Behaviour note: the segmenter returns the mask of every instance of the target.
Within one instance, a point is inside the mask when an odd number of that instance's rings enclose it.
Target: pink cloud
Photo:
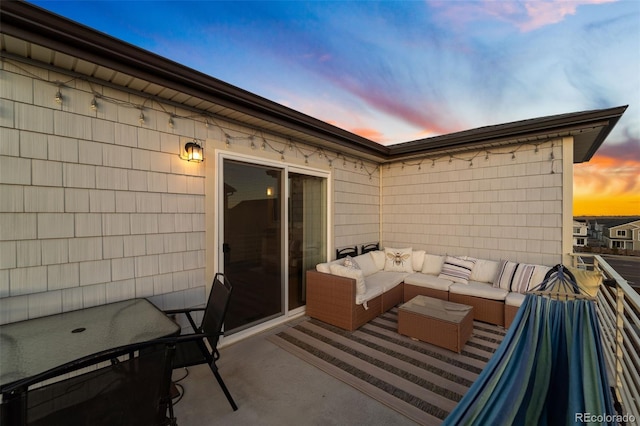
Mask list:
[[[392,92],[392,90],[382,87],[369,84],[363,84],[359,80],[353,79],[349,79],[333,76],[326,76],[331,79],[334,84],[343,88],[365,102],[368,105],[377,110],[401,119],[405,122],[413,125],[419,128],[424,132],[431,135],[449,133],[456,130],[441,123],[446,123],[438,113],[436,108],[432,105],[426,104],[421,107],[414,104],[399,96],[390,96],[388,92]]]
[[[489,18],[496,19],[510,23],[518,28],[523,32],[527,32],[563,21],[567,16],[575,14],[578,7],[582,5],[600,4],[614,2],[619,0],[577,0],[573,1],[561,0],[530,0],[522,2],[515,2],[485,0],[471,3],[465,2],[429,1],[431,6],[440,11],[441,16],[447,19],[454,25],[463,25],[473,21]]]
[[[589,0],[571,1],[561,0],[537,1],[529,1],[525,2],[525,6],[528,19],[518,25],[522,32],[527,32],[542,27],[560,22],[568,15],[574,15],[578,6],[588,4],[599,4],[617,1],[615,0]]]

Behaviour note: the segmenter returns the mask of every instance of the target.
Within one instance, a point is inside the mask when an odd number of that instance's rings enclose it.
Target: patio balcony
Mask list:
[[[414,424],[414,422],[372,398],[290,354],[267,340],[269,336],[302,320],[298,319],[287,324],[222,348],[219,367],[240,408],[236,413],[232,411],[206,366],[190,368],[189,376],[182,382],[186,390],[184,398],[175,406],[179,424],[185,426],[212,423],[257,424],[285,424],[293,422],[301,424]],[[603,344],[612,390],[617,401],[616,410],[632,420],[627,424],[637,424],[640,419],[640,347],[639,328],[640,297],[616,271],[600,256],[574,254],[575,265],[602,272],[606,280],[598,295],[597,308],[602,331]],[[182,376],[182,372],[176,370],[174,379]]]
[[[635,425],[640,421],[640,296],[601,256],[582,253],[573,255],[575,266],[599,271],[605,276],[604,283],[599,292],[597,299],[597,311],[602,333],[603,345],[612,391],[620,405],[616,409],[622,414],[628,413],[635,417]]]

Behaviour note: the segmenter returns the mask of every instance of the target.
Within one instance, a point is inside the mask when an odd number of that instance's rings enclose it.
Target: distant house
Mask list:
[[[604,232],[604,238],[607,248],[634,250],[640,250],[640,220],[636,220],[612,226],[605,227]]]
[[[596,219],[589,222],[589,237],[592,241],[596,240],[599,246],[603,244],[603,239],[604,225]]]
[[[585,222],[575,221],[574,219],[573,224],[573,243],[574,247],[583,247],[587,246],[588,228],[588,224]]]

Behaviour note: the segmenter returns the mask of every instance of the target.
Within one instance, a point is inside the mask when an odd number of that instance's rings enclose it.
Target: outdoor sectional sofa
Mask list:
[[[423,295],[473,306],[475,320],[508,327],[524,299],[524,293],[543,281],[546,274],[551,268],[547,266],[526,264],[503,260],[499,261],[443,255],[428,254],[421,250],[385,248],[353,257],[348,257],[317,265],[315,270],[307,270],[307,298],[306,311],[308,316],[347,330],[354,330],[400,303],[405,302],[418,295]]]

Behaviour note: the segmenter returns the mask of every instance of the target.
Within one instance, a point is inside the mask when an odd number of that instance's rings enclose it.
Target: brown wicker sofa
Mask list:
[[[365,324],[403,301],[403,282],[367,301],[366,305],[356,303],[356,279],[344,277],[312,270],[306,271],[307,295],[306,314],[311,317],[346,330],[352,331]]]
[[[358,264],[363,264],[366,294],[358,294],[357,278],[338,275],[343,271],[340,260],[316,266],[318,270],[307,271],[307,300],[306,311],[308,316],[347,330],[354,330],[400,303],[405,302],[418,295],[423,295],[473,306],[475,320],[508,327],[523,299],[522,294],[535,283],[541,282],[549,268],[544,266],[466,258],[473,265],[467,281],[446,275],[443,268],[447,267],[450,256],[431,255],[418,251],[412,251],[411,269],[407,266],[405,271],[388,272],[380,263],[380,259],[386,257],[377,251],[352,258]],[[379,259],[376,266],[372,266],[369,256]]]

